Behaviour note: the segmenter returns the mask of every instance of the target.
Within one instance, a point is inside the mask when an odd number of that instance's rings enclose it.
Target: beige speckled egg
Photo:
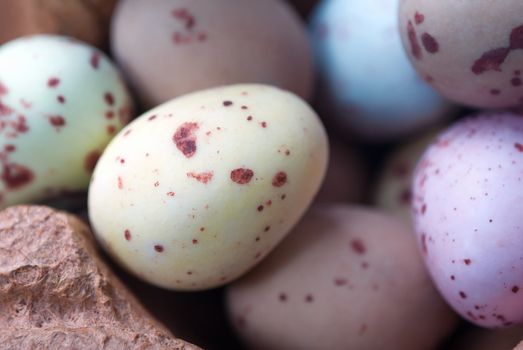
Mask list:
[[[295,95],[273,87],[260,85],[236,85],[202,91],[181,97],[149,111],[122,130],[104,152],[95,170],[89,192],[89,215],[97,237],[111,255],[130,271],[148,282],[171,289],[192,290],[211,288],[235,279],[263,259],[296,223],[311,202],[321,183],[327,163],[328,149],[326,134],[318,117],[308,105]]]
[[[232,324],[249,349],[311,349],[405,350],[433,349],[439,341],[451,331],[455,324],[455,317],[439,296],[432,284],[417,251],[414,235],[408,225],[401,220],[377,211],[362,208],[333,205],[312,209],[282,244],[256,269],[229,287],[227,293],[227,306]]]
[[[308,98],[312,89],[313,77],[312,56],[305,29],[298,16],[286,2],[279,0],[222,0],[204,1],[182,0],[161,0],[149,1],[128,0],[120,2],[112,23],[112,49],[117,61],[127,75],[136,92],[145,105],[153,106],[183,94],[217,86],[240,83],[260,83],[273,85],[292,91],[304,98]]]
[[[523,2],[519,0],[494,1],[490,0],[458,1],[452,0],[400,0],[400,30],[405,48],[418,72],[427,81],[447,97],[457,102],[475,107],[492,108],[510,107],[523,104],[523,90],[521,72],[523,68],[521,62],[523,58],[523,22],[521,15],[523,11]]]
[[[403,218],[409,222],[411,221],[411,203],[412,195],[411,186],[414,170],[423,153],[435,139],[440,129],[435,129],[424,134],[405,143],[393,151],[386,161],[382,171],[374,189],[374,195],[373,204]]]

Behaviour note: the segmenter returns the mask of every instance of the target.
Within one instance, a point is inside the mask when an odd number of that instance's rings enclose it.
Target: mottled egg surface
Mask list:
[[[432,284],[417,250],[413,232],[406,223],[399,219],[378,211],[341,205],[330,205],[311,209],[300,223],[275,251],[254,270],[228,287],[226,300],[230,320],[237,333],[249,349],[353,349],[364,350],[387,349],[433,349],[439,341],[454,328],[456,318],[440,297]]]
[[[151,107],[180,95],[198,90],[229,84],[246,83],[259,83],[277,86],[292,91],[304,98],[310,97],[313,81],[312,55],[304,26],[298,16],[286,2],[279,0],[222,0],[204,1],[182,0],[158,0],[150,2],[129,0],[120,2],[112,22],[112,50],[118,62],[127,75],[138,96],[146,106]]]
[[[401,0],[400,9],[400,30],[405,48],[420,75],[444,95],[457,102],[472,106],[486,108],[510,107],[523,104],[523,90],[521,72],[523,68],[523,21],[521,17],[523,10],[523,2],[516,0],[494,1],[487,0],[465,1],[443,0],[439,1],[423,0]]]
[[[420,248],[434,281],[445,298],[464,318],[481,326],[490,327],[500,327],[512,325],[523,321],[523,283],[521,279],[523,272],[523,217],[519,206],[523,199],[523,116],[506,113],[485,113],[459,122],[440,135],[435,143],[427,150],[417,167],[413,184],[413,214]]]
[[[449,103],[441,97],[417,75],[403,49],[397,27],[398,23],[397,14],[398,0],[325,0],[316,8],[311,25],[311,34],[320,78],[319,101],[332,123],[366,140],[383,141],[401,136],[446,117],[449,109]]]
[[[178,98],[147,112],[123,130],[108,147],[97,165],[89,192],[89,215],[97,237],[111,255],[125,267],[143,279],[159,286],[182,290],[206,289],[231,281],[262,260],[289,231],[305,211],[320,186],[327,165],[328,149],[326,134],[317,116],[309,106],[294,94],[270,86],[256,85],[236,85],[202,91]]]
[[[86,190],[96,161],[108,142],[130,120],[132,109],[131,100],[117,70],[104,54],[97,49],[69,38],[49,35],[40,35],[14,40],[0,47],[0,206],[40,200],[62,193]]]

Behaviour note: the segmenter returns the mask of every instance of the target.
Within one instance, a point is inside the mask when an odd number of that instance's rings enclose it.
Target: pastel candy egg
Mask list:
[[[434,141],[440,129],[427,132],[401,145],[390,154],[386,160],[374,190],[373,204],[403,218],[409,222],[411,221],[411,208],[412,192],[411,185],[416,165],[426,149]]]
[[[323,0],[315,11],[311,25],[311,33],[320,79],[319,100],[333,124],[366,140],[379,141],[396,138],[428,125],[444,118],[449,110],[449,103],[441,97],[417,75],[403,49],[398,29],[397,8],[399,0]]]
[[[413,181],[413,200],[412,207],[419,245],[431,274],[437,286],[449,304],[467,320],[485,327],[501,327],[523,322],[523,282],[521,278],[523,271],[523,218],[520,207],[523,197],[523,120],[522,116],[506,113],[485,113],[457,123],[439,136],[426,152],[417,166]]]
[[[425,0],[400,0],[400,28],[404,46],[410,58],[420,75],[445,96],[457,102],[471,106],[489,108],[510,107],[523,104],[523,89],[521,77],[523,53],[523,23],[521,16],[523,9],[523,2],[516,0],[497,1],[493,2],[489,0],[465,1],[443,0],[439,1]]]
[[[254,270],[228,287],[226,296],[228,313],[232,324],[240,337],[249,349],[353,349],[364,350],[387,349],[431,349],[454,328],[456,318],[440,297],[432,284],[417,250],[413,232],[402,220],[381,212],[363,208],[337,205],[312,208],[300,223],[275,251]]]
[[[17,39],[0,47],[0,182],[1,206],[45,199],[64,191],[68,192],[86,190],[96,160],[110,139],[129,121],[132,108],[131,100],[117,70],[104,54],[92,47],[65,37],[45,35]]]
[[[96,168],[89,192],[89,215],[97,237],[111,255],[129,270],[146,281],[165,288],[191,290],[211,288],[235,279],[257,263],[274,248],[303,214],[320,186],[327,165],[328,147],[325,132],[317,116],[307,104],[293,94],[272,87],[260,85],[235,85],[197,92],[173,100],[146,113],[128,126],[114,139],[102,156]]]
[[[312,55],[304,26],[298,16],[286,2],[279,0],[222,0],[204,1],[182,0],[156,0],[151,2],[128,0],[119,2],[112,24],[112,50],[117,61],[126,74],[141,101],[147,106],[154,106],[186,93],[228,84],[257,83],[273,85],[292,91],[304,98],[310,97],[313,84],[313,72]]]

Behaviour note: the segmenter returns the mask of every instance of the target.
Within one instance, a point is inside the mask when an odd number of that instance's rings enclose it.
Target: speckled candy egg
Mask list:
[[[241,83],[260,83],[274,85],[292,91],[305,98],[309,97],[313,84],[312,56],[305,29],[298,16],[287,3],[281,0],[220,0],[204,1],[182,0],[157,0],[153,1],[128,0],[119,2],[112,26],[112,48],[117,61],[124,70],[142,102],[148,106],[154,106],[180,95],[199,90],[223,85]]]
[[[227,291],[227,306],[232,324],[249,349],[309,349],[408,350],[433,349],[439,341],[453,329],[456,318],[433,287],[416,248],[416,242],[409,226],[400,220],[380,212],[367,209],[337,205],[331,205],[312,209],[277,249],[257,268],[229,287]]]
[[[18,39],[0,47],[0,188],[1,206],[44,199],[63,192],[86,190],[90,176],[99,155],[111,138],[130,119],[131,103],[128,93],[116,69],[103,53],[83,43],[59,36],[42,35]]]
[[[403,144],[393,151],[387,159],[374,189],[374,194],[373,203],[377,206],[382,208],[411,222],[411,206],[412,194],[411,185],[415,167],[426,149],[435,139],[440,129],[430,131]]]
[[[159,286],[182,290],[194,290],[215,287],[236,278],[264,258],[287,233],[305,211],[319,187],[325,171],[328,154],[326,134],[318,118],[311,108],[295,95],[276,88],[260,85],[235,85],[202,91],[178,98],[148,112],[124,129],[107,148],[96,168],[89,193],[89,214],[98,238],[110,253],[128,269],[143,279]]]
[[[523,321],[523,218],[520,207],[523,197],[523,116],[499,113],[485,114],[459,122],[438,137],[437,141],[427,150],[417,167],[413,184],[413,213],[419,244],[427,265],[437,286],[446,299],[464,318],[481,326],[490,327],[508,326]]]
[[[523,2],[516,0],[495,1],[487,0],[464,1],[444,0],[435,1],[429,0],[401,0],[400,9],[400,28],[404,46],[419,73],[445,96],[460,103],[484,108],[517,106],[523,103],[523,90],[521,72],[523,68],[523,21],[521,17],[523,10]]]
[[[379,141],[400,136],[445,117],[450,105],[430,87],[418,77],[403,49],[397,26],[397,12],[398,0],[324,0],[316,10],[312,22],[312,37],[321,80],[320,101],[333,123],[365,139]]]

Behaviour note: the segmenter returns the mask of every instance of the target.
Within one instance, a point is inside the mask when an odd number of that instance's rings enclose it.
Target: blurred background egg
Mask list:
[[[310,97],[313,81],[312,55],[303,23],[293,9],[286,2],[279,0],[225,0],[203,1],[181,0],[158,0],[151,2],[135,0],[127,0],[119,3],[112,25],[112,51],[131,83],[138,96],[147,108],[186,93],[207,88],[236,83],[260,83],[278,86],[306,98]]]
[[[231,322],[248,349],[312,349],[405,350],[434,349],[440,340],[454,329],[456,318],[440,297],[433,286],[420,258],[412,230],[402,220],[374,210],[342,205],[330,205],[311,209],[301,222],[274,252],[254,270],[238,281],[229,286],[227,292],[227,306]]]
[[[8,41],[23,36],[35,34],[59,34],[73,37],[95,46],[102,47],[107,46],[110,19],[117,0],[86,0],[82,1],[76,0],[25,0],[19,1],[5,0],[0,2],[0,45]]]
[[[67,193],[86,190],[96,161],[109,141],[131,118],[133,104],[117,69],[107,57],[98,49],[70,38],[53,35],[36,35],[15,40],[0,46],[0,207],[37,201]]]
[[[420,249],[430,272],[438,288],[449,304],[467,320],[483,327],[498,328],[514,325],[523,321],[523,285],[521,279],[523,272],[523,217],[520,210],[523,199],[523,117],[508,113],[484,113],[458,122],[443,132],[424,154],[417,166],[412,184],[413,192],[412,211]]]
[[[419,160],[429,145],[433,142],[437,135],[442,130],[438,129],[434,129],[410,140],[395,148],[387,158],[383,167],[379,172],[379,177],[374,188],[374,193],[373,204],[403,218],[411,223],[411,207],[412,193],[411,186],[414,170]]]
[[[448,116],[450,104],[441,97],[417,75],[403,49],[397,27],[398,23],[397,14],[398,0],[324,0],[315,10],[311,25],[311,36],[314,48],[319,76],[318,103],[331,124],[368,141],[382,141],[400,137]]]
[[[401,0],[400,9],[400,22],[399,26],[405,48],[412,62],[420,74],[444,95],[456,102],[476,107],[489,108],[514,107],[523,103],[523,87],[521,73],[523,69],[523,21],[521,15],[523,11],[523,2],[518,0],[493,1],[489,0],[462,1],[446,0],[434,1],[430,0]]]

